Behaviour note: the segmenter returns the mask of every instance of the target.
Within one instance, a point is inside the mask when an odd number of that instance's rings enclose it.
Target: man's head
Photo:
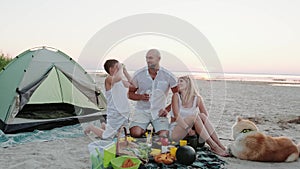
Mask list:
[[[146,60],[148,67],[148,68],[153,69],[159,69],[159,62],[161,58],[160,52],[156,49],[151,49],[147,52],[146,56]]]
[[[118,68],[118,64],[119,62],[117,60],[113,59],[108,59],[110,60],[106,60],[106,62],[104,64],[104,68],[107,73],[111,75],[113,75],[116,70],[117,72]]]

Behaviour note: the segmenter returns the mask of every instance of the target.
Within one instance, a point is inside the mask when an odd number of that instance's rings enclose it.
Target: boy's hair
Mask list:
[[[110,60],[106,60],[106,62],[104,64],[104,68],[107,73],[110,74],[109,69],[111,67],[113,67],[117,62],[118,64],[118,61],[114,59],[108,59]]]

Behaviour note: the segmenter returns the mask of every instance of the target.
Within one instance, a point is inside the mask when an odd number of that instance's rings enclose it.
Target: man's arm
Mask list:
[[[172,103],[168,105],[165,109],[161,109],[159,112],[159,116],[162,117],[166,117],[169,112],[170,112],[172,107]],[[178,92],[178,87],[176,86],[172,88],[171,88],[173,95]]]
[[[171,88],[173,95],[178,92],[178,86],[174,86],[176,87]],[[172,107],[170,103],[165,109],[169,112],[171,111],[171,107]]]
[[[178,91],[178,86],[176,85],[175,87],[171,88],[173,94],[177,93]]]
[[[133,86],[130,86],[129,88],[128,95],[129,99],[136,101],[140,101],[141,100],[145,101],[149,101],[149,94],[136,94],[136,91],[139,89]]]

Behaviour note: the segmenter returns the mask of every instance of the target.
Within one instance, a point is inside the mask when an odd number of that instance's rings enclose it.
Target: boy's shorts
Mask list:
[[[113,114],[116,115],[112,117],[108,116],[107,117],[107,122],[105,130],[102,135],[102,139],[110,139],[117,135],[118,130],[123,126],[126,127],[128,127],[128,118],[127,118],[119,113],[117,114]]]

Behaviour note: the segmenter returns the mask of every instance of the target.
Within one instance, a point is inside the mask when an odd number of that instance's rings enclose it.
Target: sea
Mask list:
[[[277,85],[286,86],[290,86],[299,87],[300,83],[300,72],[297,74],[291,75],[293,74],[264,74],[242,73],[234,73],[212,72],[192,72],[194,71],[188,72],[174,71],[173,74],[177,77],[188,75],[194,76],[193,77],[197,80],[211,80],[232,81],[237,81],[258,82],[262,82],[271,83],[271,85]],[[98,77],[102,77],[106,75],[107,74],[103,71],[105,70],[88,70],[88,73],[94,78],[96,82],[99,81]],[[134,74],[134,71],[128,71],[130,75]]]

